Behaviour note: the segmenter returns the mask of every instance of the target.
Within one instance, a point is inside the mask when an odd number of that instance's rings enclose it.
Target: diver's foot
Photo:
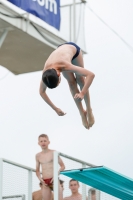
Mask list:
[[[87,112],[85,110],[81,116],[83,125],[86,129],[89,129],[89,124],[87,120]]]
[[[92,109],[91,111],[87,113],[88,120],[89,126],[90,127],[92,127],[95,122],[94,116],[92,112]]]

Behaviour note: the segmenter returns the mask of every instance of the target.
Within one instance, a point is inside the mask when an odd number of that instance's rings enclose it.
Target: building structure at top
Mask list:
[[[6,0],[1,0],[0,3],[0,65],[6,68],[16,75],[25,73],[38,71],[42,70],[45,62],[51,52],[56,49],[59,44],[69,41],[73,41],[80,45],[83,52],[86,53],[84,37],[83,22],[82,24],[84,13],[84,2],[75,2],[75,0],[71,3],[67,5],[62,5],[60,11],[61,9],[61,19],[60,30],[58,30],[54,27],[51,26],[45,22],[41,19],[22,9],[10,2]],[[39,0],[29,0],[33,3],[44,2]],[[49,10],[53,8],[54,13],[54,7],[48,7]],[[78,14],[80,10],[80,15]],[[9,0],[12,1],[16,0]]]

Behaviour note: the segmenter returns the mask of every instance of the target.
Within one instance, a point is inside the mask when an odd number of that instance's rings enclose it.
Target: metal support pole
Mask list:
[[[27,13],[24,13],[20,16],[23,16],[22,22],[22,24],[24,20],[25,22],[25,18],[27,20],[26,25],[25,31],[24,29],[23,32],[24,30],[27,34],[28,33],[29,23],[30,25],[29,13],[25,12]],[[23,26],[22,25],[22,27],[23,27]]]
[[[9,196],[5,196],[1,198],[4,199],[11,199],[16,198],[14,199],[22,197],[22,200],[26,200],[25,195],[13,195]]]
[[[3,160],[4,159],[0,158],[0,200],[2,200],[3,190]]]
[[[0,38],[0,49],[7,35],[8,31],[9,30],[5,29],[2,34]]]
[[[72,9],[70,8],[72,8],[70,4],[69,11],[70,15],[69,16],[69,24],[70,22],[69,31],[70,37],[70,41],[72,41],[72,22],[71,24],[72,20],[72,18],[71,20],[72,16],[71,12],[72,14]]]
[[[54,200],[58,200],[58,195],[59,197],[58,193],[59,189],[58,188],[58,152],[56,151],[54,151]]]
[[[84,184],[82,184],[82,200],[86,200],[86,185]],[[82,168],[86,168],[86,164],[82,164]]]
[[[28,170],[28,200],[32,200],[32,171],[30,170]]]
[[[75,21],[76,17],[75,14],[76,16],[76,11],[75,0],[73,0],[73,42],[75,42],[76,36],[76,19]]]

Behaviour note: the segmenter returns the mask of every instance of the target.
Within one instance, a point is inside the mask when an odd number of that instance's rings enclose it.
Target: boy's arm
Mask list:
[[[94,73],[93,73],[90,71],[84,68],[77,66],[73,65],[70,63],[65,63],[65,65],[62,70],[63,71],[69,71],[74,73],[78,75],[84,76],[86,77],[84,87],[83,87],[81,92],[79,94],[75,94],[75,97],[73,98],[80,100],[82,100],[84,98],[84,94],[85,95],[93,80],[95,76]]]
[[[36,175],[41,182],[44,183],[43,179],[41,178],[40,169],[40,163],[38,159],[38,155],[36,155]]]
[[[40,87],[39,91],[41,96],[48,105],[54,110],[55,110],[56,113],[60,116],[66,115],[65,114],[61,109],[56,107],[49,98],[46,93],[46,88],[47,88],[45,84],[44,84],[42,80],[41,79]]]
[[[61,158],[59,156],[58,158],[58,162],[60,166],[60,168],[58,174],[61,174],[59,173],[65,169],[65,166]]]

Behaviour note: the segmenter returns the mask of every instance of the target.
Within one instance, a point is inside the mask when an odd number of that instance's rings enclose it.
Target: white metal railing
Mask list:
[[[75,158],[67,155],[60,152],[55,151],[54,154],[54,200],[58,200],[58,190],[59,192],[58,185],[58,157],[61,156],[63,157],[71,160],[81,164],[83,169],[84,168],[85,168],[89,166],[90,167],[94,167],[96,166],[92,164],[81,160]],[[82,200],[86,200],[86,185],[84,184],[82,184]],[[98,198],[97,200],[99,200]]]
[[[22,200],[32,200],[32,192],[36,189],[37,189],[39,181],[38,180],[35,173],[35,169],[16,163],[3,158],[0,158],[0,200],[12,198],[22,198]],[[77,169],[81,168],[92,167],[96,167],[96,165],[83,161],[67,155],[60,152],[55,151],[54,154],[54,183],[54,200],[58,200],[58,188],[59,184],[58,171],[58,156],[63,157],[63,158],[65,162],[63,163],[67,166],[66,169],[75,169],[75,165]],[[88,186],[84,184],[82,184],[82,190],[80,189],[81,194],[82,192],[82,200],[86,200],[86,196],[88,196],[88,200],[92,200],[92,196],[97,198],[94,199],[97,200],[103,200],[107,199],[114,200],[118,199],[114,197],[95,189]],[[61,175],[65,180],[66,183],[69,183],[70,179],[69,178],[64,176],[65,175]],[[68,194],[67,192],[69,192],[68,188],[69,188],[67,184],[67,187],[64,192]],[[16,193],[20,194],[22,195],[16,195]],[[21,190],[20,192],[20,187],[22,187]],[[14,190],[14,186],[15,184],[15,188]],[[23,185],[25,186],[23,189]],[[91,195],[94,194],[95,192],[95,195]]]
[[[67,40],[72,41],[78,44],[82,49],[86,51],[85,40],[85,34],[84,23],[85,5],[86,1],[82,1],[76,2],[76,0],[72,0],[74,1],[72,3],[64,4],[66,5],[61,5],[62,21],[61,25],[61,29],[60,32],[64,34],[63,35],[65,34],[63,28],[64,30],[64,27],[66,32],[68,28],[69,33],[69,37],[67,37]],[[69,25],[68,27],[64,26],[64,18],[66,21],[66,17],[69,20]],[[82,29],[82,39],[80,42],[79,37],[79,36]],[[65,9],[68,9],[67,14],[65,17]]]
[[[9,196],[5,196],[1,198],[4,199],[8,199],[17,198],[21,198],[21,200],[25,200],[25,195],[13,195]]]
[[[3,164],[5,163],[10,164],[19,168],[24,169],[28,172],[28,178],[27,176],[28,184],[28,200],[32,200],[32,172],[35,172],[35,169],[19,164],[8,160],[3,158],[0,158],[0,200],[4,199],[8,199],[10,197],[8,196],[12,196],[12,198],[18,197],[21,196],[22,198],[22,200],[25,200],[26,199],[25,195],[10,195],[7,196],[3,195],[3,190],[4,186],[3,185],[4,179],[5,177],[3,175],[4,169]],[[10,175],[12,172],[11,170]],[[17,186],[17,183],[16,184]]]
[[[87,162],[70,156],[62,153],[60,152],[56,152],[55,150],[54,155],[54,200],[58,200],[58,166],[58,159],[59,155],[61,158],[63,157],[64,164],[67,166],[66,169],[66,170],[71,169],[88,168],[89,167],[98,167],[95,165]],[[82,200],[86,200],[86,197],[89,200],[104,200],[106,199],[111,200],[115,200],[119,199],[115,197],[103,192],[89,186],[84,184],[82,184],[82,191],[80,188],[80,193],[82,193]],[[60,175],[62,176],[61,179],[65,179],[65,182],[69,183],[70,179],[69,177],[65,177],[64,175]],[[66,189],[68,191],[65,191],[65,195],[71,192]],[[69,188],[69,185],[67,185],[67,188]]]
[[[58,152],[58,155],[69,159],[75,161],[79,163],[84,164],[91,167],[96,167],[96,165],[92,164],[82,160],[75,158],[60,152]]]

